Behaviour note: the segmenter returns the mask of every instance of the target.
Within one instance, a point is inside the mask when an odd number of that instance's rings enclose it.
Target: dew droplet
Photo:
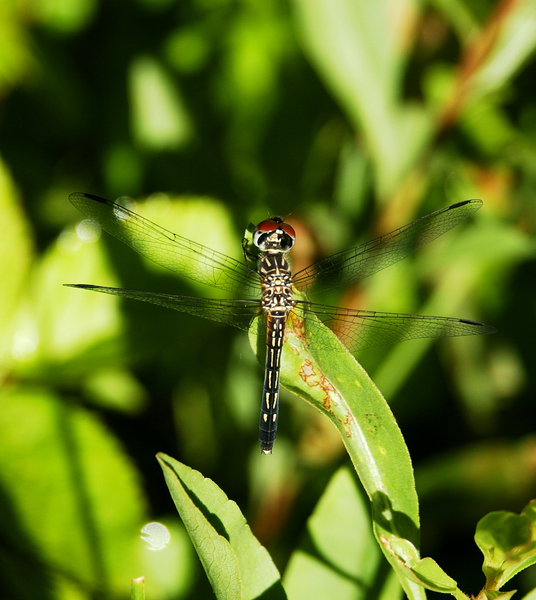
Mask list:
[[[152,522],[144,526],[142,530],[143,535],[141,537],[146,543],[149,550],[157,551],[162,549],[170,542],[170,534],[168,529],[160,523],[156,522]]]

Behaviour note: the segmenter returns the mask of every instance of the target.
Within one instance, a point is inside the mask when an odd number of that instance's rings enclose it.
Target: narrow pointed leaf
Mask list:
[[[267,600],[285,598],[278,572],[266,550],[253,535],[237,505],[226,496],[215,483],[195,471],[164,454],[158,454],[158,459],[174,502],[188,532],[218,599],[235,599],[252,600],[261,596]]]

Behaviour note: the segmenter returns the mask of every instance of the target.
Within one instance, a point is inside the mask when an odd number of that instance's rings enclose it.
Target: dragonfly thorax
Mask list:
[[[262,301],[262,306],[265,311],[272,314],[287,315],[296,303],[293,298],[292,283],[289,263],[282,253],[269,253],[261,259],[258,271],[261,279]]]

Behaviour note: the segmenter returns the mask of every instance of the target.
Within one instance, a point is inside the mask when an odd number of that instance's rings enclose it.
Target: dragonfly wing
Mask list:
[[[445,317],[376,312],[372,311],[335,308],[330,306],[307,302],[298,301],[297,305],[303,312],[306,317],[312,314],[317,317],[319,321],[331,328],[352,353],[372,347],[392,344],[408,340],[426,338],[452,337],[496,333],[496,328],[478,322],[462,319]],[[307,326],[313,330],[319,326],[317,321],[308,317]]]
[[[253,318],[261,314],[259,300],[245,299],[240,300],[210,299],[133,290],[84,284],[64,284],[67,286],[119,296],[155,304],[211,320],[227,324],[247,331]]]
[[[387,234],[373,240],[323,259],[296,273],[293,277],[293,284],[303,292],[313,288],[318,291],[330,289],[355,282],[375,273],[405,258],[424,245],[432,241],[460,223],[482,207],[482,201],[476,199],[456,203],[430,214]]]
[[[139,253],[158,264],[195,281],[223,290],[233,292],[240,290],[245,294],[258,295],[260,287],[258,282],[242,262],[173,233],[155,224],[141,216],[116,203],[86,193],[72,193],[69,197],[70,202],[89,218],[95,221],[107,232],[130,246]]]

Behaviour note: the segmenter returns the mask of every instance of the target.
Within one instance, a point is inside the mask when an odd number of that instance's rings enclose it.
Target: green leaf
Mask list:
[[[5,387],[0,396],[0,453],[2,457],[0,513],[4,516],[0,523],[0,535],[5,542],[2,559],[13,565],[11,570],[4,569],[4,584],[9,590],[22,586],[34,590],[34,597],[41,597],[45,588],[56,590],[53,598],[82,597],[80,589],[87,590],[88,596],[127,597],[131,576],[142,571],[139,556],[141,526],[146,517],[146,510],[136,470],[115,439],[91,413],[49,392],[34,390],[9,390]],[[72,588],[71,594],[64,595],[58,590]]]
[[[532,590],[522,598],[519,600],[536,600],[536,588],[535,588]]]
[[[339,341],[335,334],[308,315],[306,322],[292,312],[287,323],[286,342],[283,347],[281,377],[282,385],[322,411],[337,426],[360,479],[371,501],[374,533],[378,542],[382,539],[405,538],[418,548],[419,534],[418,500],[415,490],[411,461],[401,433],[390,409],[379,391],[363,369]],[[399,563],[381,546],[387,558],[400,573],[402,586],[410,598],[423,598],[423,590],[407,579],[407,574],[399,569]],[[255,326],[250,331],[252,345],[261,358],[265,342],[262,336],[255,337]]]
[[[531,54],[536,46],[536,13],[534,9],[534,2],[514,2],[506,13],[506,18],[498,22],[499,27],[494,44],[485,61],[481,64],[472,81],[472,89],[470,93],[473,100],[498,89],[508,83]]]
[[[382,540],[388,552],[392,554],[394,558],[399,564],[400,568],[406,572],[406,576],[421,585],[431,590],[442,593],[449,593],[459,600],[467,600],[468,597],[458,589],[456,581],[449,577],[433,559],[429,558],[420,559],[418,553],[415,548],[408,540],[391,538]]]
[[[110,353],[116,357],[121,354],[118,339],[124,327],[117,299],[109,299],[96,294],[76,293],[80,290],[63,287],[64,283],[82,281],[98,281],[106,285],[117,285],[118,281],[111,271],[102,247],[92,241],[84,241],[84,236],[70,229],[60,234],[56,244],[52,245],[35,265],[25,293],[23,308],[14,320],[13,326],[18,330],[14,347],[18,359],[14,366],[19,377],[37,376],[38,380],[56,381],[67,375],[78,377],[81,372],[94,372],[95,367],[110,368]],[[94,351],[93,361],[88,360],[88,355]],[[104,347],[109,347],[109,351],[104,353]]]
[[[0,55],[2,59],[0,71],[0,96],[5,98],[13,88],[19,85],[28,72],[37,65],[37,61],[33,56],[34,50],[28,40],[26,26],[22,14],[21,7],[15,3],[4,2],[1,6],[0,31]]]
[[[0,159],[0,213],[2,217],[0,221],[0,264],[2,264],[2,284],[0,288],[0,375],[23,355],[25,350],[32,341],[26,343],[16,322],[18,316],[20,299],[23,294],[29,275],[29,269],[33,254],[33,250],[28,223],[26,221],[11,177],[3,162]],[[0,29],[6,24],[3,22]]]
[[[418,3],[414,1],[394,4],[390,2],[361,0],[294,0],[296,10],[305,45],[317,69],[354,124],[355,128],[363,131],[376,167],[376,184],[381,196],[391,192],[426,146],[432,133],[432,115],[419,105],[401,103],[401,92],[407,47],[406,38],[418,11]],[[396,17],[391,13],[396,5]]]
[[[237,505],[228,499],[215,483],[195,471],[164,454],[159,453],[157,457],[162,468],[169,489],[177,509],[186,527],[209,579],[217,598],[229,600],[239,599],[248,600],[260,597],[267,598],[285,598],[279,574],[268,553],[253,535]]]
[[[486,576],[486,590],[498,590],[509,580],[522,570],[536,563],[536,500],[533,500],[519,515],[505,511],[498,511],[490,513],[481,519],[477,525],[475,536],[475,541],[484,555],[483,571]]]
[[[156,151],[177,149],[187,144],[192,137],[193,133],[191,120],[176,82],[158,61],[149,56],[140,56],[133,60],[129,71],[130,95],[133,133],[140,146],[149,150]]]
[[[289,597],[295,600],[322,600],[326,598],[353,599],[369,597],[373,586],[377,588],[381,574],[382,555],[379,547],[374,538],[370,521],[370,511],[354,475],[344,466],[336,472],[308,521],[306,538],[292,555],[284,577],[284,584]]]

